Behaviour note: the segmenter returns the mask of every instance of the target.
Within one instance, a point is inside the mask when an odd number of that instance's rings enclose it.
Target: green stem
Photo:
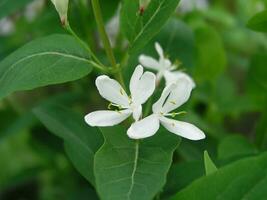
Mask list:
[[[98,0],[91,0],[93,9],[97,24],[100,35],[102,41],[107,55],[110,62],[113,67],[116,67],[116,62],[115,57],[113,53],[109,39],[105,30],[104,24],[101,11],[100,5]]]
[[[121,69],[118,69],[118,68],[114,54],[107,34],[105,28],[100,7],[99,0],[91,0],[92,6],[94,13],[96,21],[98,28],[99,33],[102,41],[108,58],[110,63],[116,72],[115,76],[117,80],[121,83],[121,84],[125,89],[125,86],[123,78],[121,71]]]
[[[98,60],[98,59],[94,54],[88,45],[86,45],[86,43],[80,39],[78,35],[74,32],[69,23],[68,23],[63,27],[81,44],[81,45],[87,50],[90,55],[98,64],[99,65],[103,67],[105,66]]]

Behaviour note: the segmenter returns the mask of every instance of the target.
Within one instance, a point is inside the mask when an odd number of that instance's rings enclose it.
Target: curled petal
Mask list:
[[[164,76],[166,83],[166,85],[170,85],[168,84],[174,83],[178,80],[182,78],[187,78],[190,83],[192,88],[194,89],[196,86],[196,85],[193,79],[187,74],[183,72],[179,71],[175,71],[173,72],[169,71],[165,71]]]
[[[140,64],[149,69],[150,69],[154,70],[159,71],[161,67],[160,66],[159,62],[153,58],[149,56],[144,55],[140,55],[139,58],[139,60]]]
[[[120,123],[130,116],[132,112],[131,111],[127,109],[128,110],[117,111],[113,111],[105,110],[92,112],[85,116],[85,122],[91,126],[97,126],[101,127],[112,126],[116,125]]]
[[[174,82],[173,84],[167,85],[164,89],[161,95],[161,96],[156,103],[154,103],[152,107],[153,113],[161,113],[162,111],[163,105],[170,94],[172,90],[173,91],[176,87],[176,85]]]
[[[205,134],[198,128],[192,124],[185,122],[180,121],[172,119],[169,119],[165,117],[161,117],[160,120],[161,124],[169,131],[175,134],[188,139],[191,140],[200,140],[205,138]]]
[[[129,99],[126,93],[119,83],[115,80],[112,79],[105,75],[100,75],[102,76],[98,76],[96,80],[96,85],[99,92],[102,97],[111,102],[119,105],[123,107],[124,108],[128,108],[129,106]]]
[[[171,91],[162,108],[161,112],[165,114],[165,113],[169,113],[169,112],[174,110],[179,107],[183,104],[189,99],[192,89],[192,85],[190,81],[187,78],[183,77],[182,77],[175,82],[176,87]]]
[[[132,124],[130,128],[127,130],[127,134],[130,138],[135,139],[140,139],[149,137],[154,135],[158,130],[160,125],[158,116],[153,114],[143,119]]]
[[[130,82],[130,88],[131,92],[132,100],[136,105],[140,105],[146,102],[148,98],[152,95],[155,89],[156,76],[153,73],[149,72],[145,72],[143,75],[143,69],[141,65],[139,65],[138,67],[137,65],[135,72],[134,72]]]

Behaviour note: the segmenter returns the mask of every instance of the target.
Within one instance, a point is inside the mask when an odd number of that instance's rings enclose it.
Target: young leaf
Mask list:
[[[204,162],[206,174],[207,175],[211,174],[217,171],[217,168],[211,159],[207,151],[204,151]]]
[[[267,194],[267,190],[262,188],[267,188],[267,153],[262,153],[261,155],[253,157],[243,159],[228,165],[222,168],[218,169],[218,171],[212,174],[203,177],[195,181],[185,189],[177,193],[171,200],[191,200],[224,199],[233,199],[231,200],[247,199],[256,200],[261,199],[265,199]]]
[[[139,0],[124,0],[122,5],[121,14],[121,25],[124,32],[130,43],[130,53],[136,52],[144,46],[150,39],[157,34],[171,15],[175,10],[180,0],[151,0],[148,6],[145,10],[140,10],[139,4]]]
[[[93,186],[95,182],[93,173],[93,169],[94,155],[101,145],[103,140],[100,132],[95,128],[89,127],[84,121],[83,117],[61,106],[52,105],[51,103],[46,105],[42,105],[34,109],[34,113],[41,122],[53,133],[64,140],[64,144],[66,152],[73,164],[76,168]]]
[[[92,68],[90,64],[88,53],[84,48],[79,45],[73,37],[65,35],[53,35],[35,40],[27,44],[10,55],[1,62],[0,63],[0,99],[15,91],[26,90],[48,85],[62,83],[75,80],[81,78],[91,72]]]
[[[3,16],[4,17],[11,14],[17,10],[21,8],[27,4],[28,3],[34,0],[18,0],[20,1],[16,0],[0,0],[0,20]]]
[[[267,32],[267,10],[265,10],[263,11],[258,13],[251,18],[248,22],[247,27],[255,31],[263,32]]]
[[[126,134],[126,130],[124,128],[117,126],[118,127],[113,127],[101,129],[105,139],[104,145],[100,149],[95,156],[95,164],[94,168],[95,172],[97,190],[102,200],[123,200],[127,199],[136,200],[143,200],[152,199],[163,186],[166,180],[166,176],[171,164],[173,153],[180,141],[179,137],[163,131],[159,131],[155,136],[147,139],[138,141],[129,139]]]

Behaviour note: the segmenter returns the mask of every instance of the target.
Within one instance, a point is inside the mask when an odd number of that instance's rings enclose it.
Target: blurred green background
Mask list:
[[[140,53],[156,56],[154,48],[154,42],[159,41],[172,61],[178,60],[182,63],[181,68],[191,75],[197,83],[197,87],[194,91],[190,100],[183,108],[189,113],[183,117],[187,120],[194,123],[206,133],[208,139],[197,142],[183,140],[175,155],[175,160],[168,177],[166,189],[161,198],[167,198],[186,186],[192,181],[204,174],[203,163],[203,151],[207,150],[217,166],[221,166],[244,157],[266,150],[267,144],[267,34],[250,30],[247,26],[249,19],[256,14],[266,9],[267,0],[182,0],[175,14],[168,22],[154,39],[139,52],[131,56],[127,67],[124,72],[127,81],[138,62],[137,58]],[[19,199],[39,199],[44,200],[67,199],[97,199],[95,191],[91,185],[77,172],[64,152],[63,141],[51,133],[39,122],[32,112],[33,108],[45,101],[55,101],[59,104],[67,106],[83,115],[91,110],[95,110],[105,103],[99,96],[94,86],[94,81],[99,72],[94,72],[79,81],[53,86],[45,87],[31,91],[14,93],[0,102],[0,199],[6,200]],[[0,60],[21,46],[34,39],[56,33],[66,33],[60,25],[58,16],[50,1],[42,0],[9,0],[9,4],[0,0],[0,14]],[[70,20],[75,30],[105,62],[104,51],[99,41],[89,0],[72,0],[70,7]],[[107,31],[112,39],[117,58],[121,58],[125,48],[125,40],[118,24],[119,0],[101,0]]]

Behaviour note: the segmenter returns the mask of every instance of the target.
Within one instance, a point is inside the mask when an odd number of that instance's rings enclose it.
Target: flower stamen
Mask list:
[[[185,114],[188,112],[184,111],[180,111],[182,112],[174,112],[166,114],[163,115],[166,116],[171,116],[173,118],[177,116],[178,115]]]

